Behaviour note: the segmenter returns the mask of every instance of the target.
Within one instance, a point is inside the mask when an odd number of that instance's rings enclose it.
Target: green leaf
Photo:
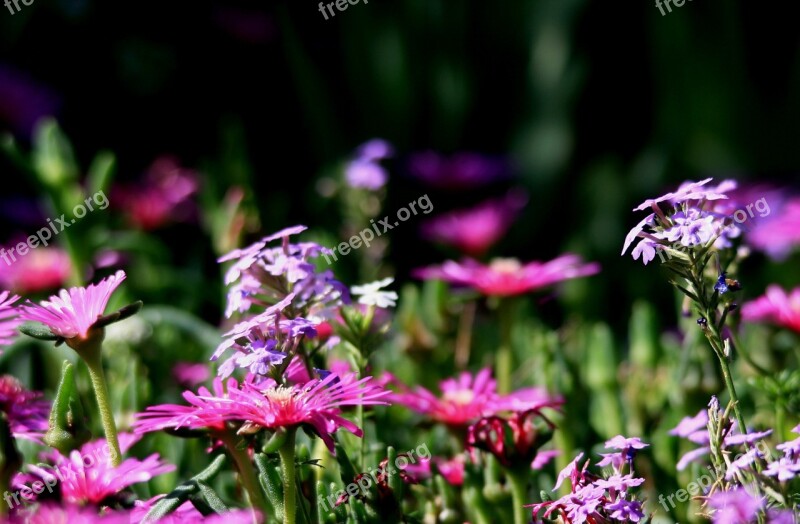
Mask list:
[[[200,493],[211,508],[217,513],[223,513],[230,510],[224,503],[219,496],[209,485],[202,481],[198,480],[197,483]]]
[[[62,365],[62,371],[61,378],[49,418],[49,428],[44,438],[46,444],[58,450],[64,455],[68,454],[90,440],[92,436],[89,430],[74,378],[74,367],[69,361],[65,360]]]
[[[86,185],[89,191],[93,194],[106,191],[109,187],[114,175],[116,167],[116,159],[114,154],[109,151],[100,151],[94,158],[88,170]]]
[[[226,458],[223,453],[215,458],[209,466],[201,472],[190,479],[179,485],[163,498],[157,502],[144,518],[141,522],[155,522],[174,511],[194,494],[200,492],[200,484],[206,482],[215,476],[221,470]]]
[[[63,187],[67,184],[76,180],[79,172],[72,147],[54,119],[47,119],[38,125],[34,133],[33,162],[37,176],[44,185],[52,188],[57,187]]]
[[[19,326],[19,331],[24,334],[36,339],[48,341],[56,341],[62,338],[57,335],[53,334],[49,328],[43,324],[36,322],[28,322]]]

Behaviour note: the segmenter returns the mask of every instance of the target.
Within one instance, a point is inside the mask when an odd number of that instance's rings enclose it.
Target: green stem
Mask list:
[[[296,520],[296,480],[295,457],[295,444],[296,428],[289,428],[287,432],[286,440],[279,450],[279,454],[281,461],[281,468],[283,480],[284,496],[284,524],[295,524]]]
[[[511,488],[514,520],[514,524],[527,524],[530,520],[529,511],[523,506],[528,503],[527,499],[528,477],[526,472],[521,472],[523,473],[508,471],[508,478]]]
[[[87,365],[98,406],[105,436],[109,449],[112,466],[117,467],[121,462],[122,455],[120,449],[116,426],[109,398],[108,389],[102,364],[101,353],[98,349],[98,351],[87,352],[81,355]]]
[[[232,432],[225,430],[218,435],[224,444],[235,464],[241,481],[244,488],[247,493],[251,506],[258,509],[262,512],[264,519],[269,513],[269,506],[265,498],[258,479],[255,472],[254,466],[249,456],[246,448],[240,448],[237,443],[235,436]]]
[[[500,345],[497,352],[496,361],[497,391],[501,394],[506,394],[510,392],[511,388],[511,377],[513,365],[512,339],[513,309],[513,298],[505,298],[500,301],[499,310],[500,336]]]

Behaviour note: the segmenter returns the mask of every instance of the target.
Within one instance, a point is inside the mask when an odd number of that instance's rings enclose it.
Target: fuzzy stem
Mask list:
[[[258,479],[255,472],[254,466],[247,452],[247,448],[240,448],[237,444],[235,437],[231,431],[226,430],[219,433],[219,438],[224,444],[235,464],[242,484],[248,495],[249,501],[252,507],[261,511],[264,518],[268,514],[269,506],[265,498]]]
[[[508,471],[508,478],[511,489],[513,509],[514,519],[514,524],[527,524],[530,520],[528,512],[524,506],[527,502],[527,489],[528,485],[526,472],[520,473],[518,472]]]
[[[281,461],[281,467],[283,480],[284,496],[284,524],[295,524],[296,520],[296,480],[295,457],[295,444],[296,428],[289,428],[287,432],[286,440],[279,450],[279,454]]]
[[[120,465],[122,456],[119,444],[117,430],[109,398],[108,390],[101,359],[101,351],[85,352],[81,355],[87,366],[100,413],[101,419],[106,440],[109,447],[110,457],[112,466],[116,467]]]

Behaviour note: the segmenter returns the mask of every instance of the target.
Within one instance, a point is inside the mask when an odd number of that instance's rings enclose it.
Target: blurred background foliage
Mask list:
[[[663,16],[651,2],[620,3],[579,0],[507,0],[501,3],[430,0],[376,0],[351,6],[326,22],[313,1],[159,3],[37,0],[16,14],[0,11],[0,122],[6,154],[0,158],[3,246],[29,234],[96,191],[105,189],[110,199],[109,211],[95,211],[57,238],[73,257],[72,281],[86,281],[121,265],[130,275],[120,305],[141,298],[147,306],[109,349],[118,413],[132,413],[155,401],[177,401],[180,390],[170,371],[177,361],[203,362],[216,345],[224,298],[217,255],[292,223],[308,224],[317,238],[330,245],[347,239],[338,225],[347,219],[347,208],[320,190],[359,144],[378,136],[396,146],[381,217],[428,193],[436,214],[504,194],[511,185],[527,190],[529,204],[491,255],[545,260],[569,250],[602,264],[601,275],[567,284],[557,301],[535,297],[520,308],[514,334],[518,385],[536,383],[563,393],[569,400],[557,438],[563,466],[573,454],[615,434],[652,435],[657,440],[647,460],[652,494],[671,492],[697,476],[673,472],[679,444],[665,433],[683,416],[696,413],[723,384],[691,318],[685,320],[663,270],[619,255],[625,234],[637,219],[629,209],[685,180],[710,176],[796,187],[800,155],[800,39],[790,5],[696,0]],[[455,371],[452,354],[458,319],[470,297],[447,297],[441,284],[410,284],[410,270],[454,254],[420,242],[417,217],[392,232],[383,272],[392,267],[403,290],[393,341],[374,363],[429,386]],[[199,177],[192,211],[157,228],[131,224],[119,204],[165,154]],[[409,154],[430,150],[445,153],[471,151],[506,159],[511,177],[472,191],[433,188],[408,175]],[[0,366],[35,388],[53,389],[64,353],[24,342],[4,353]],[[755,297],[772,281],[790,287],[800,281],[797,255],[779,265],[756,253],[741,269],[745,297]],[[744,334],[765,364],[779,369],[797,338],[756,327]],[[497,330],[490,304],[479,306],[471,367],[490,363]],[[158,437],[160,452],[183,468],[154,481],[162,492],[200,466],[180,462],[185,447],[198,443]],[[379,422],[402,414],[379,410],[374,430],[400,450],[419,444],[419,437]],[[344,258],[333,267],[348,285],[370,276],[359,255]],[[749,411],[770,405],[766,394],[749,396]],[[48,158],[61,167],[60,176],[47,177]],[[772,425],[769,409],[757,422]],[[747,387],[769,389],[754,379]]]

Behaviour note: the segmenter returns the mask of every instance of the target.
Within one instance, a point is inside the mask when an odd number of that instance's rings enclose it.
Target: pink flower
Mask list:
[[[463,485],[466,459],[466,455],[462,454],[456,456],[451,459],[446,459],[439,457],[435,457],[431,460],[422,460],[414,464],[409,464],[406,468],[406,473],[416,482],[432,477],[434,468],[450,485],[457,486]]]
[[[19,486],[32,476],[43,481],[49,480],[51,485],[55,479],[58,483],[62,502],[80,505],[91,504],[98,505],[106,499],[117,494],[127,487],[140,482],[146,482],[154,477],[174,470],[175,466],[166,464],[160,461],[158,454],[152,454],[143,460],[133,459],[125,459],[117,468],[111,465],[110,451],[105,440],[97,440],[86,444],[66,456],[54,450],[44,453],[44,457],[55,465],[42,467],[37,465],[28,466],[31,475],[20,474],[14,480],[14,485]],[[124,432],[119,435],[121,452],[125,453],[141,438]]]
[[[342,427],[359,437],[363,434],[361,429],[340,415],[340,408],[346,406],[388,404],[382,399],[390,393],[372,381],[371,376],[355,381],[355,375],[341,377],[332,373],[323,379],[311,381],[301,386],[272,386],[262,390],[251,384],[246,384],[240,389],[232,389],[228,391],[228,397],[214,399],[220,403],[219,409],[225,420],[241,420],[246,422],[244,430],[249,430],[254,427],[273,429],[295,427],[301,425],[309,425],[321,438],[332,452],[334,448],[334,442],[331,435]]]
[[[97,509],[72,505],[58,505],[51,503],[44,503],[23,510],[14,515],[9,521],[10,523],[29,524],[130,524],[131,518],[124,512],[113,512],[100,515]]]
[[[179,506],[176,510],[157,520],[158,524],[175,524],[194,523],[215,524],[236,524],[246,522],[253,522],[254,514],[252,509],[236,509],[219,514],[211,514],[205,517],[194,506],[190,500]],[[141,522],[154,505],[167,495],[158,495],[145,501],[136,501],[134,508],[130,511],[125,524]],[[256,524],[263,522],[259,515],[256,515]]]
[[[749,322],[768,322],[800,332],[800,286],[788,293],[776,285],[769,285],[765,294],[753,301],[746,304],[742,307],[742,319]]]
[[[771,216],[754,221],[753,228],[747,231],[745,238],[747,244],[756,249],[764,252],[772,258],[781,261],[788,257],[790,253],[800,245],[800,198],[793,198],[786,202],[779,202]]]
[[[181,167],[176,159],[168,156],[164,156],[156,159],[149,168],[143,183],[138,186],[121,188],[115,191],[114,199],[124,208],[130,222],[136,226],[146,230],[152,230],[170,223],[185,220],[194,212],[190,197],[198,191],[198,178],[195,172]]]
[[[210,376],[210,371],[207,364],[203,363],[184,362],[180,362],[174,365],[172,372],[174,377],[178,383],[184,386],[194,386],[205,382]]]
[[[6,416],[12,433],[14,437],[41,443],[41,439],[48,429],[48,423],[50,408],[50,401],[40,400],[43,395],[39,392],[27,391],[16,378],[8,375],[0,376],[0,409]]]
[[[523,265],[515,259],[495,259],[487,266],[472,260],[467,260],[463,262],[447,261],[441,265],[416,270],[415,275],[422,279],[437,279],[460,285],[467,285],[486,295],[497,296],[511,296],[535,291],[566,280],[593,275],[599,272],[600,268],[596,263],[583,264],[578,255],[566,254],[548,262],[533,261]]]
[[[0,294],[0,346],[10,345],[15,339],[17,335],[17,327],[23,322],[19,317],[19,312],[13,305],[20,297],[15,295],[11,297],[9,291],[2,291]]]
[[[137,414],[133,425],[135,433],[139,434],[167,429],[199,429],[222,430],[225,426],[225,406],[218,400],[227,396],[227,392],[239,388],[238,382],[234,379],[229,379],[223,387],[223,379],[216,377],[212,386],[213,393],[205,387],[200,387],[197,394],[187,391],[182,395],[190,405],[165,404],[147,407],[145,411]]]
[[[85,339],[90,328],[102,316],[111,295],[126,277],[125,272],[119,269],[114,275],[102,280],[97,284],[92,284],[86,287],[74,287],[67,290],[62,289],[58,295],[52,295],[48,301],[42,301],[40,305],[35,305],[29,301],[20,307],[22,320],[41,322],[47,326],[53,334],[66,339],[78,337]]]
[[[402,392],[392,394],[387,398],[392,402],[401,404],[438,422],[457,427],[465,427],[480,418],[495,415],[507,411],[524,411],[546,407],[555,407],[562,403],[561,399],[549,396],[542,388],[524,388],[506,395],[499,395],[496,390],[496,381],[491,378],[491,372],[487,367],[473,375],[465,371],[456,379],[448,379],[440,382],[441,398],[419,385],[412,391],[398,381],[393,376],[388,375],[389,381],[400,387]]]
[[[430,240],[454,247],[466,255],[477,257],[482,255],[503,237],[527,202],[527,198],[524,194],[512,193],[503,198],[489,200],[471,209],[454,211],[435,217],[422,224],[422,235]]]
[[[55,247],[45,247],[41,246],[28,252],[25,256],[19,257],[10,265],[0,263],[0,285],[24,294],[53,289],[62,286],[70,274],[71,262],[67,253],[62,249]]]

